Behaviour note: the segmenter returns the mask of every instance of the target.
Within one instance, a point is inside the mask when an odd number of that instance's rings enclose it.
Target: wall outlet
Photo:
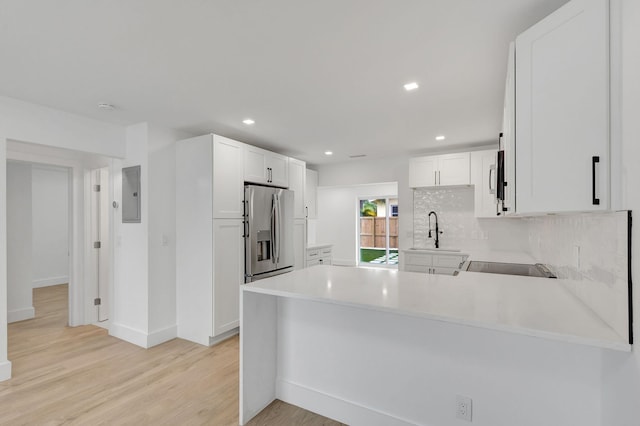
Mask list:
[[[468,397],[457,395],[456,398],[456,416],[457,418],[471,422],[472,420],[472,399]]]

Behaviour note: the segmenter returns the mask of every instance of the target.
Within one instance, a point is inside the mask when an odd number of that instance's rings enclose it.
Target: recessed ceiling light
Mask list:
[[[444,135],[441,135],[437,136],[434,138],[438,141],[440,141],[445,140],[445,136]]]
[[[324,154],[328,156],[334,155],[333,154],[333,152],[331,151],[325,151]]]
[[[98,106],[98,108],[105,110],[114,110],[115,108],[112,104],[104,103],[99,103]]]
[[[405,90],[407,91],[411,91],[416,89],[420,86],[415,82],[411,82],[404,85]]]
[[[252,125],[256,122],[252,119],[248,118],[243,120],[243,123],[247,125]]]

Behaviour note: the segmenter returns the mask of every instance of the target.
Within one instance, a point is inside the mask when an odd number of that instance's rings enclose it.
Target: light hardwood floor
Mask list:
[[[234,425],[238,425],[238,382],[239,342],[237,337],[208,348],[178,338],[147,350],[109,336],[106,330],[95,326],[67,327],[67,285],[34,289],[34,303],[36,318],[8,325],[9,359],[12,363],[12,379],[0,383],[0,425],[56,425],[60,424],[81,425]],[[253,425],[340,425],[340,423],[276,400],[248,424]]]

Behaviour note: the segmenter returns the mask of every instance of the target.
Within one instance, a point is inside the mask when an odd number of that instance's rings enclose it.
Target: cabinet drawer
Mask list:
[[[419,254],[405,253],[405,265],[410,266],[408,265],[432,266],[432,255]]]
[[[464,261],[465,257],[463,256],[438,255],[437,255],[433,256],[433,266],[437,267],[454,268],[459,268]]]
[[[413,272],[426,273],[430,267],[426,265],[405,264],[404,270],[409,272]]]
[[[320,248],[321,253],[323,256],[330,255],[331,255],[332,251],[332,248],[330,247]]]
[[[309,249],[311,250],[307,250],[307,256],[306,254],[307,259],[316,259],[320,257],[321,253],[319,249]]]
[[[323,257],[319,258],[307,259],[307,265],[305,266],[309,267],[319,265],[331,265],[331,258],[329,257]]]

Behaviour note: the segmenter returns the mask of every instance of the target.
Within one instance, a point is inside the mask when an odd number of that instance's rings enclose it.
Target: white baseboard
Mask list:
[[[280,379],[276,379],[276,397],[284,402],[289,403],[324,416],[349,425],[386,426],[416,426],[420,424],[387,413],[304,386]]]
[[[177,325],[173,325],[150,333],[147,338],[147,348],[149,348],[160,344],[175,338],[177,337]]]
[[[115,337],[146,349],[160,344],[177,337],[177,326],[171,326],[149,333],[120,324],[116,323],[111,323],[109,326],[109,334]]]
[[[217,336],[213,337],[209,337],[209,346],[212,346],[230,338],[238,334],[239,334],[239,327],[237,327],[220,334]]]
[[[350,266],[354,267],[357,266],[357,262],[352,260],[344,259],[334,259],[336,258],[332,259],[332,265],[339,266]]]
[[[33,280],[32,284],[32,288],[38,288],[51,286],[63,284],[68,284],[69,280],[69,276],[61,276],[57,277],[53,277],[41,279]]]
[[[14,310],[9,310],[7,313],[7,322],[10,323],[30,319],[35,317],[35,309],[32,307],[23,308]]]
[[[4,362],[0,362],[0,381],[4,381],[10,379],[11,377],[11,362],[9,361],[2,361]]]
[[[128,342],[146,349],[148,342],[148,334],[140,330],[134,329],[130,327],[120,324],[115,323],[111,323],[109,327],[109,334],[115,337]]]

